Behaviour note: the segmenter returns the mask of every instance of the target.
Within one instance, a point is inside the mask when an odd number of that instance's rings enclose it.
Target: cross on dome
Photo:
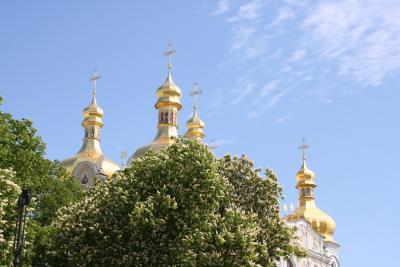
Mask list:
[[[90,81],[93,81],[93,95],[96,96],[96,81],[102,77],[99,74],[98,70],[95,70],[92,77],[91,76]]]
[[[168,50],[163,54],[166,56],[168,56],[169,60],[169,62],[168,67],[171,68],[172,66],[172,58],[176,51],[174,49],[171,42],[170,42],[168,46]]]
[[[202,92],[202,91],[199,86],[199,83],[197,82],[195,82],[193,86],[193,88],[191,92],[190,91],[190,96],[193,96],[194,100],[194,109],[197,110],[197,100],[198,94],[199,96]]]
[[[306,139],[304,137],[302,140],[302,144],[297,148],[302,150],[302,152],[303,162],[306,158],[305,151],[310,147],[309,145],[305,143]]]

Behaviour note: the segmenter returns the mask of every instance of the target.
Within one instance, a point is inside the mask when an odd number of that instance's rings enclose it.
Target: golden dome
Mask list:
[[[88,107],[84,108],[83,113],[84,119],[82,122],[82,126],[85,127],[89,126],[91,124],[98,125],[96,126],[102,127],[103,125],[102,118],[104,114],[103,110],[97,105],[96,97],[94,93],[91,104]]]
[[[196,124],[202,126],[203,128],[205,124],[204,123],[200,118],[198,114],[197,109],[195,109],[192,116],[191,117],[187,122],[187,123]]]
[[[293,213],[287,216],[287,219],[291,221],[302,219],[306,220],[312,226],[315,231],[325,238],[325,241],[329,241],[334,242],[333,236],[335,231],[336,225],[335,221],[328,215],[322,211],[316,206],[313,191],[316,186],[314,178],[315,176],[314,172],[308,168],[306,162],[305,158],[303,158],[303,163],[301,167],[296,176],[297,182],[296,188],[299,190],[299,206],[293,212]]]
[[[157,95],[158,99],[155,105],[155,109],[159,109],[161,106],[172,105],[176,106],[179,111],[182,107],[180,101],[181,95],[181,91],[180,89],[174,82],[171,75],[171,69],[172,67],[169,63],[168,68],[168,74],[167,78],[163,84],[158,88],[156,92],[156,97]]]
[[[195,109],[192,116],[187,122],[187,130],[185,134],[185,137],[198,140],[201,141],[204,137],[204,127],[205,123],[201,120],[197,113],[197,109]]]
[[[176,138],[178,138],[178,112],[182,107],[180,100],[181,98],[181,90],[173,81],[171,73],[172,66],[170,62],[168,65],[168,73],[167,78],[163,84],[156,91],[157,100],[155,107],[158,111],[158,130],[155,138],[151,143],[141,147],[135,151],[132,156],[128,160],[128,165],[132,163],[132,161],[144,155],[148,150],[152,149],[156,150],[174,143]],[[167,55],[171,56],[174,52],[170,45]]]
[[[85,129],[83,143],[81,148],[77,154],[65,160],[61,161],[61,165],[66,168],[68,174],[74,175],[77,179],[83,183],[83,177],[89,179],[89,181],[85,181],[85,185],[93,185],[94,176],[105,174],[110,179],[114,172],[120,169],[118,165],[105,157],[100,146],[100,130],[103,126],[103,122],[102,120],[104,112],[97,104],[95,82],[99,77],[96,72],[95,75],[92,79],[94,82],[93,98],[91,104],[83,110],[83,118],[82,125]]]
[[[303,159],[303,163],[300,169],[296,174],[297,184],[296,188],[299,189],[298,185],[299,186],[304,185],[309,185],[315,187],[316,187],[316,185],[314,179],[315,175],[313,171],[309,169],[306,163],[306,161],[307,160]]]
[[[189,119],[187,122],[187,130],[185,134],[186,139],[187,138],[194,139],[200,141],[204,138],[204,128],[205,124],[201,119],[198,114],[197,107],[197,98],[201,91],[197,82],[196,82],[192,91],[190,95],[194,97],[194,109],[193,114]]]

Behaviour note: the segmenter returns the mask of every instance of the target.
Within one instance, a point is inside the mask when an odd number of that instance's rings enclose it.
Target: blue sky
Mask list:
[[[179,114],[180,134],[184,133],[186,120],[191,113],[192,100],[188,94],[196,80],[204,92],[199,98],[200,115],[206,123],[206,141],[217,145],[216,154],[248,154],[259,167],[271,167],[277,172],[286,195],[285,203],[296,203],[295,175],[301,164],[301,153],[297,148],[305,136],[311,147],[307,152],[309,167],[316,172],[316,200],[320,208],[332,216],[337,222],[336,239],[341,245],[340,255],[343,266],[391,266],[396,260],[398,240],[400,236],[397,191],[400,184],[399,174],[400,98],[399,86],[400,54],[400,2],[395,0],[279,1],[268,0],[230,1],[180,1],[22,1],[3,1],[0,5],[0,94],[5,98],[2,109],[20,118],[30,118],[46,143],[48,158],[61,160],[76,153],[80,147],[83,135],[81,125],[82,109],[90,103],[91,85],[88,81],[94,69],[99,69],[103,77],[98,83],[98,102],[105,112],[102,145],[105,155],[120,163],[120,152],[126,150],[130,156],[138,147],[151,141],[156,133],[155,89],[166,79],[167,60],[163,55],[171,39],[176,52],[173,62],[173,78],[183,91],[183,108]]]

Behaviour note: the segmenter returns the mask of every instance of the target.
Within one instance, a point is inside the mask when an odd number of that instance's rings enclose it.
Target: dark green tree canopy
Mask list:
[[[28,243],[25,255],[25,264],[33,264],[37,255],[43,244],[48,242],[46,235],[49,231],[48,227],[54,218],[57,210],[61,207],[67,204],[75,201],[83,197],[83,191],[74,178],[66,177],[65,170],[61,167],[57,161],[52,161],[45,158],[45,145],[41,138],[37,135],[37,131],[30,120],[25,119],[17,120],[10,114],[0,110],[0,169],[10,169],[14,171],[13,181],[21,187],[27,187],[32,191],[33,199],[30,209],[30,219],[27,226],[27,230],[28,234],[27,239]],[[16,214],[10,214],[8,218],[16,218]],[[3,188],[0,188],[0,193],[3,193]],[[0,96],[0,109],[2,100]],[[39,261],[36,265],[40,266]],[[11,202],[15,201],[10,199]]]
[[[176,144],[158,151],[150,151],[122,172],[117,173],[111,182],[98,183],[94,188],[90,189],[85,199],[61,209],[54,223],[54,243],[48,248],[47,259],[49,267],[56,262],[60,266],[250,266],[274,266],[277,259],[291,255],[302,255],[301,251],[291,243],[292,233],[280,218],[278,199],[281,193],[281,189],[274,174],[268,170],[265,177],[261,177],[260,170],[254,169],[253,164],[248,158],[227,156],[221,159],[215,158],[204,145],[192,140],[178,140]]]

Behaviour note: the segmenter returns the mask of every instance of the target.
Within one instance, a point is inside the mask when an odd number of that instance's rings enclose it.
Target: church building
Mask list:
[[[295,242],[306,250],[308,255],[306,258],[291,258],[287,261],[281,260],[278,267],[340,267],[338,253],[339,246],[335,241],[333,237],[336,226],[335,221],[328,215],[319,209],[315,203],[314,192],[316,186],[314,172],[308,168],[304,151],[307,145],[303,144],[303,160],[302,165],[296,176],[297,182],[296,187],[299,193],[299,200],[297,209],[291,208],[291,213],[283,218],[287,225],[295,227],[296,231],[296,238]]]
[[[314,172],[307,167],[306,158],[303,151],[303,160],[302,165],[296,176],[297,182],[296,187],[299,192],[299,203],[296,209],[292,208],[290,214],[284,217],[286,224],[296,228],[296,242],[307,251],[308,256],[304,258],[291,258],[287,260],[282,259],[277,263],[279,267],[340,267],[338,253],[339,245],[335,241],[333,237],[336,225],[334,220],[315,205],[314,190],[316,186]],[[83,110],[83,117],[82,126],[84,130],[84,135],[82,147],[74,156],[62,161],[61,165],[85,187],[93,186],[97,178],[101,180],[110,179],[115,171],[121,170],[118,165],[105,157],[100,146],[100,131],[103,126],[103,110],[97,105],[96,96],[96,81],[101,77],[95,72],[92,78],[93,84],[93,96],[90,105]],[[182,107],[181,102],[182,92],[172,79],[172,67],[171,58],[175,52],[169,44],[169,49],[165,54],[169,57],[168,72],[166,80],[156,91],[157,100],[155,106],[158,112],[158,118],[157,133],[154,139],[148,144],[141,147],[134,151],[128,160],[128,164],[145,154],[149,150],[156,150],[173,144],[178,136],[178,113]],[[194,98],[194,112],[187,122],[185,137],[197,140],[201,143],[204,137],[204,123],[198,115],[197,96],[201,92],[196,82],[191,94]],[[301,148],[306,149],[305,144]]]

